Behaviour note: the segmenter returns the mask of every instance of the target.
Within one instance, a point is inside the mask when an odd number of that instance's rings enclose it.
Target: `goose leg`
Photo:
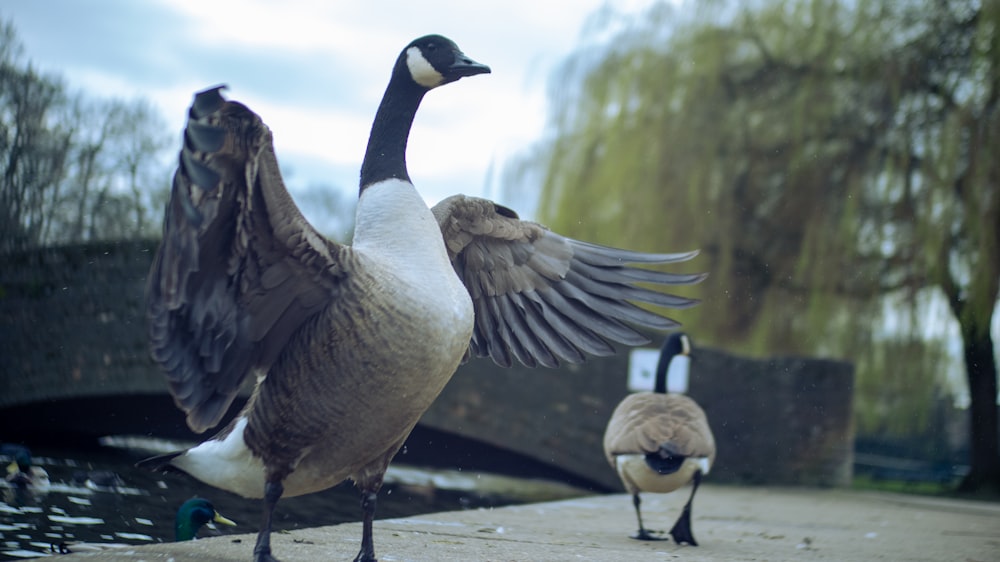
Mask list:
[[[664,538],[653,535],[645,528],[642,521],[640,507],[641,501],[639,493],[635,492],[633,495],[633,502],[639,526],[639,529],[636,535],[631,536],[631,538],[639,540],[665,540]]]
[[[363,512],[363,535],[361,548],[354,562],[377,562],[374,551],[373,534],[373,522],[377,500],[377,491],[367,490],[362,490],[361,497],[361,505]]]
[[[693,485],[692,492],[684,507],[681,515],[669,533],[677,544],[687,543],[693,546],[698,546],[698,544],[693,536],[691,528],[691,512],[693,499],[701,480],[701,471],[695,471],[692,479]]]
[[[375,555],[373,536],[373,522],[375,514],[377,501],[377,495],[383,484],[385,474],[391,460],[402,445],[409,433],[409,428],[399,440],[382,455],[371,462],[351,477],[354,481],[357,488],[361,494],[361,506],[363,514],[363,531],[361,548],[354,562],[377,562]]]
[[[270,537],[272,528],[272,522],[273,512],[277,502],[283,493],[283,485],[281,479],[269,479],[265,485],[265,490],[263,502],[263,513],[261,527],[259,532],[254,550],[254,562],[280,562],[271,555]]]

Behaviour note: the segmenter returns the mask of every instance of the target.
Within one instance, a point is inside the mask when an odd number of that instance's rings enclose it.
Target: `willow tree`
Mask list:
[[[721,2],[678,9],[660,3],[632,22],[607,14],[590,30],[600,38],[571,57],[553,81],[551,134],[519,166],[543,177],[539,218],[566,234],[651,250],[701,247],[707,257],[699,264],[712,274],[699,290],[705,302],[682,319],[705,340],[753,353],[801,353],[846,356],[857,362],[860,384],[917,394],[923,406],[943,363],[941,333],[923,311],[936,300],[945,299],[960,329],[971,402],[971,470],[965,486],[999,485],[996,363],[990,329],[1000,282],[1000,131],[1000,9],[996,3],[803,0],[788,2],[764,0],[733,6]],[[906,423],[921,425],[919,410]]]

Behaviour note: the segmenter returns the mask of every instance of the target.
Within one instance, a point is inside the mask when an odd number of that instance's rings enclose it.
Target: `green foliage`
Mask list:
[[[552,83],[552,134],[516,165],[544,178],[538,217],[554,229],[575,237],[655,251],[701,248],[704,254],[697,266],[711,275],[696,291],[705,301],[680,319],[703,341],[751,354],[814,354],[846,357],[857,362],[860,417],[868,427],[904,434],[921,430],[928,404],[946,366],[943,339],[949,318],[919,314],[944,296],[966,339],[988,337],[1000,276],[1000,162],[997,158],[1000,130],[1000,32],[997,3],[804,0],[764,0],[739,4],[655,5],[633,21],[605,11],[591,27],[596,40],[569,58]],[[993,395],[972,400],[995,399],[995,363],[968,366],[968,377],[994,377]]]

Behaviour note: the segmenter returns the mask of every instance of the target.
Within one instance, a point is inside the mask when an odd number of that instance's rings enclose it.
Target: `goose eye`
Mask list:
[[[430,52],[431,52],[435,51],[437,47],[436,43],[428,43],[426,47],[426,49]]]

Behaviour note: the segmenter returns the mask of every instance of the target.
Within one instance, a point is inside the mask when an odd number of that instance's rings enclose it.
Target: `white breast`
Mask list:
[[[390,290],[407,293],[427,308],[428,320],[435,316],[457,330],[456,334],[471,335],[473,316],[471,300],[466,289],[455,273],[447,254],[439,225],[428,207],[410,183],[395,178],[368,187],[363,191],[357,207],[355,233],[352,247],[364,261],[364,267],[385,272]]]

